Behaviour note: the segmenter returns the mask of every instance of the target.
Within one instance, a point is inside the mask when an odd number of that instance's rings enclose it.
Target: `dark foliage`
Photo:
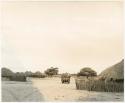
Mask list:
[[[3,77],[9,77],[15,74],[9,69],[4,67],[1,69],[2,78]]]
[[[10,78],[11,81],[20,81],[25,82],[26,80],[26,78],[25,73],[20,73],[18,72],[16,73],[12,76]]]
[[[41,78],[45,78],[47,76],[39,71],[38,71],[34,73],[33,72],[32,77]]]
[[[95,71],[88,67],[84,67],[86,68],[81,69],[79,73],[78,72],[77,76],[88,76],[86,77],[93,76],[97,76],[97,73]]]
[[[58,68],[50,67],[52,68],[48,68],[45,72],[45,74],[49,76],[56,75],[58,74]]]
[[[26,77],[32,77],[32,74],[34,74],[30,71],[26,71],[25,73]]]

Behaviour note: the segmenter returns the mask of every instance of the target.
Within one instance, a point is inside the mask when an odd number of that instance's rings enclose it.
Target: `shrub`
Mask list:
[[[26,81],[26,77],[24,73],[20,73],[18,72],[16,73],[12,76],[10,78],[11,81],[21,81],[25,82]]]
[[[10,69],[3,67],[1,70],[2,77],[9,77],[13,75],[14,74]]]
[[[39,71],[38,71],[34,73],[33,73],[32,77],[41,78],[45,78],[47,76]]]
[[[25,73],[26,77],[32,77],[32,74],[34,74],[30,71],[26,71]]]

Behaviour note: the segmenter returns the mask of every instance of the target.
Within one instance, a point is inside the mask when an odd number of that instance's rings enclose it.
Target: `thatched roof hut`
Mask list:
[[[110,80],[121,81],[119,80],[123,81],[124,79],[124,60],[123,60],[118,63],[108,68],[102,72],[100,73],[99,78],[103,78],[105,81],[106,79]]]

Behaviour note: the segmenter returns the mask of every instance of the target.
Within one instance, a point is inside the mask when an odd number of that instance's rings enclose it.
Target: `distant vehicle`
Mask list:
[[[61,79],[62,85],[64,83],[68,83],[69,84],[70,83],[70,79],[71,75],[68,73],[64,73],[61,75]]]

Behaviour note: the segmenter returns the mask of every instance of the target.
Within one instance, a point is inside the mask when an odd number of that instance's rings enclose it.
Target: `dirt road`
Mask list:
[[[81,90],[76,90],[74,78],[71,78],[71,83],[69,84],[62,84],[60,80],[61,79],[57,77],[53,77],[53,78],[35,79],[32,79],[33,84],[35,88],[37,88],[40,92],[41,93],[42,93],[45,99],[45,101],[68,101],[72,102],[73,100],[73,102],[78,101],[123,101],[124,97],[124,93],[114,93],[98,92],[94,92],[90,91],[92,92]]]
[[[44,101],[44,99],[43,95],[39,92],[37,88],[35,88],[32,86],[32,82],[23,82],[7,81],[2,81],[2,102],[37,102]]]

